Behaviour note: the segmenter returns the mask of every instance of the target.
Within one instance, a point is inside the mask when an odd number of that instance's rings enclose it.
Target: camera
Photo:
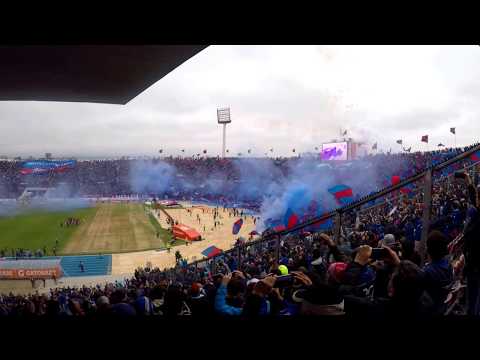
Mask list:
[[[370,258],[373,260],[379,260],[383,259],[388,256],[388,252],[387,249],[383,248],[372,248],[372,252]]]
[[[274,287],[279,288],[283,288],[288,287],[293,285],[295,279],[293,275],[289,274],[289,275],[278,276],[276,279]]]

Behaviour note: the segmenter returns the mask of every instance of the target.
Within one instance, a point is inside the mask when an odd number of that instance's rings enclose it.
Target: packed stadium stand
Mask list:
[[[375,155],[368,159],[380,174],[374,187],[359,188],[356,198],[322,215],[306,216],[292,224],[288,220],[278,232],[273,225],[264,230],[258,240],[247,242],[240,237],[234,247],[212,258],[189,263],[178,253],[176,266],[171,269],[139,268],[131,279],[102,286],[53,289],[49,295],[14,296],[3,295],[0,302],[0,314],[6,316],[154,316],[173,317],[187,315],[202,317],[214,315],[248,317],[313,315],[382,318],[386,316],[423,318],[457,314],[478,315],[480,303],[478,294],[480,273],[478,176],[479,146],[475,145],[464,149],[450,149],[439,152],[393,155]],[[90,195],[99,183],[103,184],[102,194],[135,193],[123,179],[129,177],[130,160],[80,162],[77,170],[51,176],[48,181],[74,181],[82,195]],[[175,166],[180,175],[199,176],[220,171],[229,179],[241,179],[233,159],[181,159],[167,158],[162,161]],[[19,173],[20,162],[2,162],[1,169],[3,196],[17,196],[22,191]],[[206,190],[200,194],[197,189],[184,193],[182,188],[168,188],[161,192],[173,197],[197,195],[213,200],[216,196],[225,200],[225,193]],[[300,159],[263,159],[254,161],[271,165],[283,175],[290,171],[288,164]],[[72,275],[82,258],[74,258],[70,264]],[[256,191],[250,191],[244,200],[255,201]],[[32,177],[28,186],[40,185],[41,179]],[[336,221],[323,227],[327,219]]]

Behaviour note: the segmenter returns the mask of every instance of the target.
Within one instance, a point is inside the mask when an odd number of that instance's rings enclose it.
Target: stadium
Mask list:
[[[252,316],[343,315],[380,317],[403,314],[410,316],[477,315],[479,310],[477,269],[480,265],[478,244],[474,241],[478,234],[478,170],[480,166],[480,146],[477,142],[467,146],[438,146],[438,150],[411,151],[400,139],[401,152],[379,151],[377,142],[370,142],[342,128],[335,139],[324,137],[321,144],[302,153],[293,148],[289,156],[274,155],[273,147],[264,146],[265,156],[253,155],[253,146],[233,157],[227,146],[227,129],[232,123],[230,108],[218,108],[214,119],[222,128],[221,153],[211,155],[205,148],[188,156],[182,148],[175,154],[159,149],[156,156],[77,158],[54,157],[50,152],[41,158],[4,157],[0,163],[0,315],[93,316],[101,314],[128,316]],[[140,78],[132,90],[126,83],[119,87],[104,85],[102,93],[97,93],[93,73],[90,88],[64,93],[64,88],[76,79],[67,76],[52,89],[44,89],[41,81],[29,84],[30,93],[9,91],[10,82],[0,85],[0,100],[52,100],[118,103],[124,104],[192,56],[202,51],[204,47],[154,48],[149,56],[172,53],[171,62],[166,61],[152,74],[137,74]],[[2,72],[10,66],[7,49],[3,49]],[[418,142],[428,144],[430,135],[418,135]],[[70,49],[81,62],[82,54]],[[105,49],[97,49],[100,60]]]

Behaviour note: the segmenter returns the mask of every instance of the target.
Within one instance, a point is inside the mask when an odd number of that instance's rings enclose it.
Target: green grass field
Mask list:
[[[56,252],[60,252],[77,229],[77,227],[60,227],[60,223],[69,217],[74,217],[84,219],[88,221],[94,217],[98,208],[86,208],[73,211],[63,212],[39,212],[27,213],[12,217],[6,217],[0,218],[0,249],[24,248],[33,250],[42,249],[46,246],[48,254],[52,255],[52,250],[58,238],[59,246]]]
[[[101,253],[135,251],[140,250],[165,248],[171,236],[168,231],[160,227],[156,219],[148,215],[142,204],[126,203],[117,204],[100,204],[95,207],[63,212],[41,212],[27,213],[17,216],[0,218],[0,249],[10,249],[7,255],[11,255],[12,248],[21,248],[33,250],[42,249],[46,246],[48,255],[52,255],[52,250],[57,239],[59,243],[57,254]],[[80,226],[60,227],[60,223],[69,217],[84,219]],[[159,238],[155,235],[159,232]]]

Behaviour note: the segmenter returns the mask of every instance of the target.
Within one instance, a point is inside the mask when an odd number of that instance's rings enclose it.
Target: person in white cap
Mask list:
[[[394,235],[392,234],[385,234],[382,240],[380,240],[379,245],[379,247],[383,246],[387,246],[391,248],[396,244],[396,240]]]

